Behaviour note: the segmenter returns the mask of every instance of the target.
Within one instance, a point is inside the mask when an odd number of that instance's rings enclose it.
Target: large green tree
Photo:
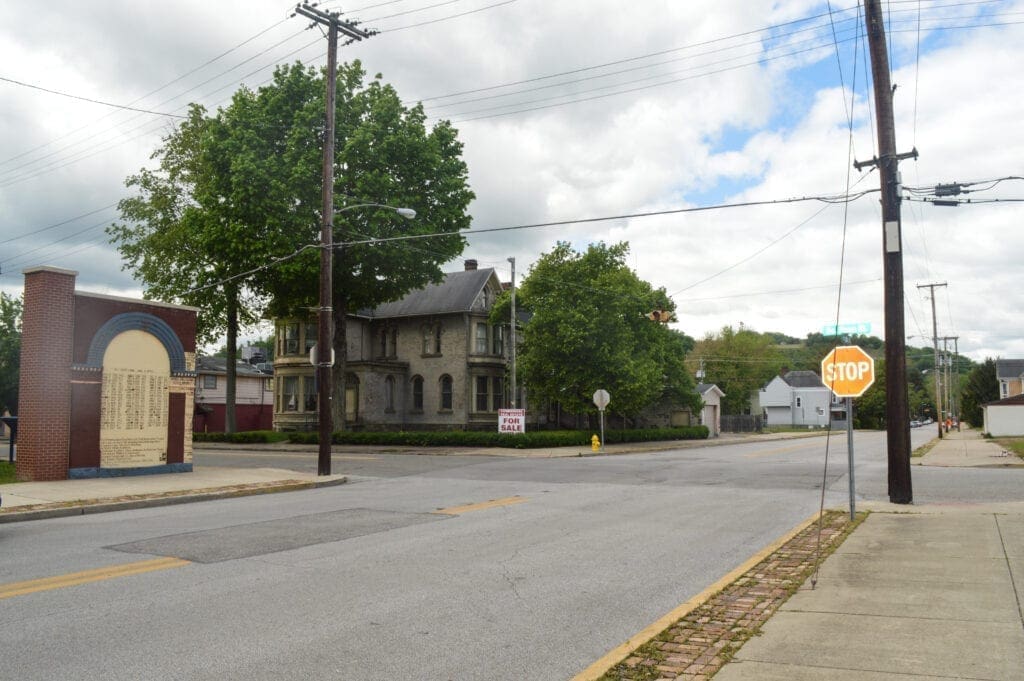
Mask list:
[[[243,87],[214,116],[193,105],[187,120],[175,129],[153,155],[161,162],[156,170],[142,170],[127,181],[138,193],[120,204],[124,221],[109,230],[133,272],[145,283],[148,296],[177,300],[201,307],[200,328],[206,338],[227,331],[229,407],[233,406],[233,373],[238,326],[265,314],[305,316],[317,304],[325,79],[322,73],[298,64],[279,67],[270,83],[254,91]],[[378,77],[368,80],[358,61],[338,68],[335,141],[336,209],[374,203],[415,209],[419,217],[413,222],[400,221],[390,209],[368,206],[339,213],[335,222],[335,243],[373,240],[401,234],[440,234],[421,248],[398,242],[381,242],[334,249],[334,324],[335,328],[334,419],[341,426],[344,413],[345,313],[396,299],[410,290],[441,278],[441,265],[460,254],[465,242],[457,232],[470,224],[466,209],[472,197],[456,131],[445,121],[427,130],[423,108],[403,106],[397,92]]]
[[[983,404],[999,400],[999,384],[997,376],[996,363],[992,358],[986,358],[984,362],[975,366],[968,375],[963,390],[961,398],[961,418],[976,427],[981,427],[983,423]]]
[[[751,394],[759,390],[787,364],[786,357],[774,343],[771,335],[759,333],[741,326],[738,331],[727,325],[717,334],[709,334],[697,342],[687,361],[692,370],[698,371],[703,367],[703,381],[717,385],[725,394],[722,403],[723,414],[743,414],[749,409]]]
[[[0,291],[0,415],[9,410],[12,414],[17,414],[20,362],[22,300]]]
[[[627,265],[628,244],[591,244],[584,252],[577,251],[562,241],[536,261],[517,292],[517,304],[532,315],[524,328],[518,356],[519,374],[533,399],[559,405],[570,414],[586,414],[596,412],[591,395],[600,388],[611,394],[610,412],[625,416],[636,416],[644,408],[663,399],[695,409],[701,406],[683,362],[689,338],[648,317],[655,310],[671,313],[675,307],[663,288],[656,289],[638,277]],[[497,305],[491,319],[507,319],[507,307]]]

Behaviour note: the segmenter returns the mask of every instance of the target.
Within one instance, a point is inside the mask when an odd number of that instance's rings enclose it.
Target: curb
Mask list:
[[[332,480],[304,482],[291,481],[259,487],[223,488],[208,491],[184,491],[179,494],[171,493],[166,496],[141,497],[124,501],[82,500],[75,502],[71,505],[21,511],[13,510],[0,512],[0,524],[45,519],[77,516],[118,511],[167,506],[238,497],[315,489],[340,485],[348,481],[348,477],[342,477]]]
[[[721,578],[690,599],[672,610],[604,655],[570,680],[572,681],[596,681],[625,659],[641,646],[708,601],[725,587],[739,578],[789,541],[817,522],[819,515],[817,512],[777,539],[766,546]]]

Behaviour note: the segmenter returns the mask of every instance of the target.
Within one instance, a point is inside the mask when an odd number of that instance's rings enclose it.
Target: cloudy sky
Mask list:
[[[665,211],[659,215],[472,236],[464,254],[510,278],[507,257],[515,256],[520,275],[559,239],[574,243],[629,241],[631,265],[642,278],[669,291],[678,306],[678,328],[698,338],[727,324],[802,337],[837,320],[869,323],[877,336],[883,329],[881,217],[877,191],[849,203],[810,201],[678,213],[682,209],[807,197],[852,197],[879,187],[878,174],[850,166],[875,154],[875,124],[861,12],[856,2],[729,0],[357,0],[322,4],[381,32],[371,39],[342,49],[342,60],[361,59],[370,73],[380,73],[410,102],[423,101],[431,120],[450,119],[459,129],[476,199],[471,208],[476,229]],[[319,65],[325,61],[325,40],[279,0],[141,2],[56,0],[46,3],[3,2],[0,16],[0,288],[20,293],[23,268],[45,263],[78,270],[80,289],[122,295],[141,293],[103,233],[125,192],[123,179],[140,168],[191,101],[216,109],[243,83],[254,88],[267,81],[274,64],[298,60]],[[920,159],[900,164],[906,190],[969,181],[971,204],[945,208],[920,201],[903,202],[906,331],[913,346],[931,343],[931,300],[917,286],[935,282],[938,336],[958,336],[960,351],[972,357],[1023,357],[1021,265],[1024,236],[1024,185],[1024,166],[1024,1],[885,0],[899,152],[918,148]]]

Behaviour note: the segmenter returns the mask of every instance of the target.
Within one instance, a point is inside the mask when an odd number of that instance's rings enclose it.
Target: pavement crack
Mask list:
[[[1017,609],[1022,628],[1024,628],[1024,607],[1022,607],[1021,592],[1018,587],[1017,580],[1013,573],[1012,564],[1009,557],[997,514],[993,514],[994,519],[1004,557],[1017,604]]]

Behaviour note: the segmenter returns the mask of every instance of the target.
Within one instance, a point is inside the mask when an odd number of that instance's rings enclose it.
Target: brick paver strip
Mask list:
[[[746,640],[758,633],[762,625],[813,573],[817,555],[819,523],[814,522],[743,575],[645,644],[602,676],[600,681],[652,681],[666,679],[684,681],[706,681],[734,656]],[[821,523],[821,559],[830,554],[867,515],[861,513],[852,525],[847,512],[831,511],[825,513]]]

